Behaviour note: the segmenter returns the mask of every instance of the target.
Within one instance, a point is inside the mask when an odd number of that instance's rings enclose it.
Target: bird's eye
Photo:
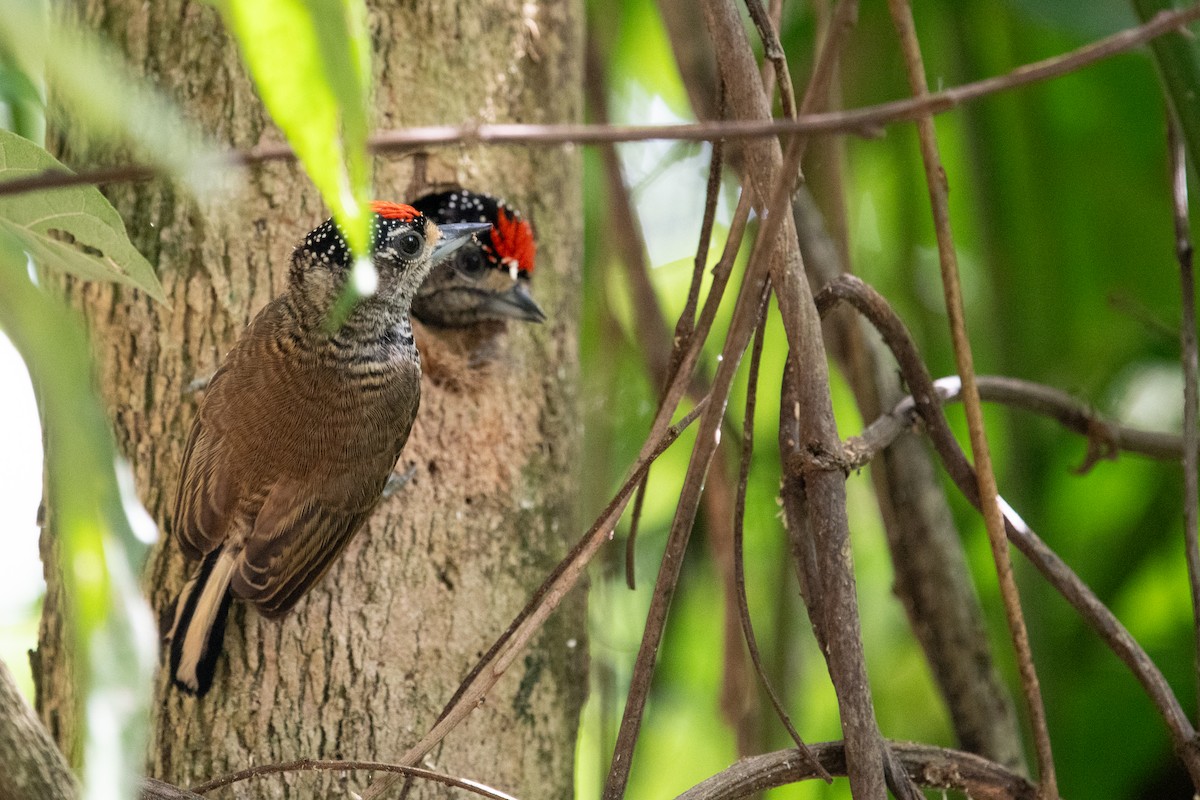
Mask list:
[[[411,259],[415,258],[420,254],[424,244],[424,238],[419,234],[414,232],[410,232],[402,235],[396,244],[397,250],[401,256],[407,259]]]
[[[479,247],[467,245],[460,253],[456,265],[461,272],[470,277],[476,278],[484,271],[486,264],[483,254]]]

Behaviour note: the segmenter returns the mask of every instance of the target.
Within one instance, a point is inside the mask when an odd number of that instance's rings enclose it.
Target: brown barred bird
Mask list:
[[[332,219],[313,230],[293,252],[287,288],[254,318],[210,381],[187,442],[178,485],[173,530],[184,555],[203,562],[177,599],[169,638],[171,679],[184,690],[201,696],[210,688],[232,598],[248,601],[269,619],[285,615],[329,568],[373,510],[407,440],[419,406],[421,368],[409,318],[411,300],[431,268],[490,226],[483,224],[436,224],[410,205],[373,202],[371,249],[378,276],[377,292],[359,302],[339,330],[329,330],[327,320],[348,279],[352,263],[348,244]]]
[[[464,328],[487,322],[500,322],[509,319],[542,323],[547,317],[531,296],[528,288],[534,267],[536,248],[532,227],[517,211],[493,196],[460,188],[424,195],[412,205],[438,224],[478,222],[491,223],[491,230],[434,268],[413,299],[412,316],[427,325],[443,328]]]

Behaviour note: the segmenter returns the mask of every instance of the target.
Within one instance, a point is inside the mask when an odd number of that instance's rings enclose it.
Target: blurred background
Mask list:
[[[1058,386],[1104,414],[1142,428],[1179,431],[1182,383],[1178,362],[1179,280],[1174,256],[1162,93],[1150,58],[1142,52],[1112,59],[1065,78],[981,100],[938,117],[938,133],[948,177],[976,369]],[[1181,477],[1178,466],[1125,455],[1077,476],[1087,443],[1043,419],[991,406],[987,419],[1002,494],[1118,615],[1165,673],[1185,709],[1196,708],[1192,626],[1182,545]],[[1165,731],[1133,677],[1019,556],[1015,556],[1064,797],[1151,798],[1191,796],[1185,775],[1173,758]],[[914,129],[902,123],[875,140],[846,139],[817,148],[806,164],[817,196],[843,198],[852,269],[883,292],[911,328],[935,377],[954,372],[928,203]],[[598,150],[584,148],[587,170],[581,393],[586,425],[580,526],[591,520],[623,478],[649,428],[660,388],[649,376],[612,222],[613,203]],[[725,599],[703,525],[696,531],[671,616],[632,775],[629,798],[669,798],[729,765],[738,756],[734,736],[721,711]],[[776,320],[767,331],[746,522],[746,583],[760,646],[799,730],[809,742],[840,738],[835,699],[795,586],[778,509],[777,391],[786,347]],[[690,449],[687,436],[653,470],[635,557],[638,590],[625,587],[623,527],[590,575],[591,692],[578,745],[578,797],[597,798],[613,744],[655,574]],[[952,3],[916,0],[914,10],[932,88],[958,85],[1064,52],[1136,22],[1127,4],[1110,0],[962,0]],[[881,727],[892,738],[955,746],[946,711],[892,588],[892,567],[866,472],[849,477],[850,517],[868,663]],[[0,656],[30,691],[26,651],[35,645],[41,581],[35,520],[41,484],[40,439],[29,380],[11,347],[0,339],[0,525],[6,550],[0,590]],[[708,145],[650,142],[617,146],[647,246],[654,289],[671,325],[683,307],[700,227],[710,152]],[[656,3],[645,0],[590,1],[612,122],[651,124],[694,119]],[[909,96],[886,4],[865,2],[842,63],[842,104],[855,107]],[[980,520],[947,484],[1001,669],[1016,697],[1016,678],[988,547]],[[805,86],[817,33],[812,3],[786,2],[781,36],[798,92]],[[847,387],[834,371],[835,409],[843,438],[863,427]],[[815,782],[773,791],[770,798],[843,798],[848,788]],[[787,735],[765,706],[758,716],[765,748],[787,747]],[[718,235],[729,222],[738,187],[728,178],[717,213]],[[738,429],[745,397],[745,368],[729,410]],[[719,345],[732,303],[725,303],[711,341]],[[948,412],[962,431],[960,408]]]
[[[984,99],[937,118],[977,371],[1046,383],[1127,424],[1168,432],[1180,430],[1182,381],[1178,358],[1179,280],[1173,247],[1163,96],[1153,63],[1145,51],[1117,57],[1064,78]],[[1193,637],[1182,541],[1182,483],[1179,466],[1127,455],[1076,476],[1087,442],[1042,418],[992,406],[986,416],[1002,494],[1119,616],[1162,669],[1186,709],[1194,709]],[[1017,553],[1014,558],[1042,685],[1063,797],[1185,798],[1192,793],[1155,712],[1133,677]],[[810,148],[805,174],[816,197],[843,196],[853,270],[884,293],[912,330],[935,378],[954,371],[925,182],[914,127],[900,123],[875,140],[851,138]],[[724,595],[703,525],[696,532],[672,610],[632,773],[630,798],[669,798],[729,765],[737,756],[735,737],[721,712]],[[590,519],[618,484],[648,431],[659,388],[648,376],[633,317],[634,305],[610,225],[612,204],[598,151],[589,147],[582,387],[587,423],[584,517]],[[809,742],[840,738],[835,697],[798,595],[778,509],[778,387],[786,348],[777,319],[768,329],[758,400],[756,448],[745,521],[746,581],[759,644],[799,731]],[[1128,3],[1014,0],[915,1],[913,5],[931,90],[963,84],[1061,53],[1137,23]],[[690,449],[678,445],[655,466],[637,544],[638,591],[625,587],[622,533],[591,578],[592,690],[579,745],[579,797],[597,797],[610,757],[654,579]],[[850,518],[868,664],[881,727],[888,737],[955,746],[945,709],[892,586],[892,570],[869,475],[849,477]],[[707,145],[652,141],[617,145],[647,243],[656,293],[672,326],[683,306],[699,232],[710,151]],[[613,122],[644,123],[694,119],[656,2],[593,3]],[[850,108],[906,97],[909,92],[886,3],[864,3],[842,60],[842,104]],[[988,621],[996,658],[1020,708],[1015,670],[983,524],[947,481],[947,488]],[[799,96],[808,80],[820,3],[785,2],[781,37]],[[843,439],[863,427],[849,391],[834,370],[835,410]],[[830,788],[815,781],[770,792],[770,798],[848,798],[844,781]],[[768,749],[787,748],[790,739],[764,702],[759,717]],[[730,219],[737,186],[728,180],[718,213],[718,231]],[[735,389],[728,413],[739,431],[745,392]],[[966,443],[961,406],[947,410]],[[724,335],[718,321],[707,371]]]

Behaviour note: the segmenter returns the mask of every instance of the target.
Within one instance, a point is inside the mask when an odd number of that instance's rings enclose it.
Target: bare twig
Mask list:
[[[720,184],[721,142],[714,144],[715,171],[710,177],[700,250],[696,257],[688,303],[676,325],[677,334],[672,342],[669,328],[651,280],[646,248],[615,145],[608,143],[600,145],[609,198],[608,209],[613,217],[620,257],[633,300],[635,326],[652,382],[662,391],[672,381],[688,340],[677,332],[692,330]],[[733,530],[730,507],[733,495],[730,476],[724,467],[726,449],[718,449],[717,468],[710,473],[701,498],[708,537],[722,583],[725,604],[723,689],[721,707],[738,736],[739,752],[756,752],[758,748],[744,736],[747,728],[742,722],[752,686],[737,631],[732,549]],[[593,35],[588,37],[586,93],[594,120],[607,124],[609,120],[604,66]],[[636,544],[649,477],[648,472],[637,488],[626,540],[626,579],[630,590],[636,588]],[[707,381],[697,373],[688,384],[691,397],[697,398],[705,394]]]
[[[960,748],[1020,771],[1024,757],[1015,706],[996,665],[985,624],[983,611],[968,566],[964,549],[933,459],[924,443],[913,436],[899,439],[880,454],[870,473],[894,568],[894,592],[901,601],[944,700]],[[896,404],[904,393],[885,344],[866,332],[866,322],[849,312],[824,318],[831,350],[848,377],[863,420],[883,417],[883,407]],[[806,267],[817,288],[835,279],[844,271],[843,250],[826,230],[815,202],[802,187],[793,198],[793,210]]]
[[[1058,795],[1052,751],[1041,692],[1009,554],[1005,530],[975,376],[970,341],[967,332],[957,260],[950,220],[947,178],[941,162],[933,118],[927,115],[916,122],[934,220],[945,301],[958,371],[963,383],[964,403],[981,499],[981,507],[995,564],[1005,612],[1015,651],[1037,756],[1040,794],[1044,800],[1054,800]],[[908,0],[889,0],[888,4],[902,49],[911,89],[915,97],[927,96],[928,91],[923,60]]]
[[[1021,776],[977,755],[920,744],[904,742],[888,742],[889,747],[912,780],[925,788],[957,791],[977,800],[1035,800],[1036,788]],[[685,792],[676,800],[735,800],[769,789],[819,777],[818,773],[794,750],[784,750],[744,759]],[[843,742],[815,743],[812,748],[823,767],[831,774],[842,775],[846,773],[846,756]]]
[[[608,209],[613,219],[609,229],[614,231],[620,262],[624,269],[633,302],[635,331],[652,381],[660,392],[673,377],[672,366],[682,355],[684,343],[677,337],[672,345],[669,335],[670,329],[651,280],[646,246],[616,148],[612,142],[599,145],[607,185]],[[586,93],[592,118],[603,124],[609,124],[608,102],[604,66],[594,36],[588,36],[586,52]],[[635,589],[635,548],[649,476],[647,472],[635,495],[626,544],[626,578],[630,589]],[[689,383],[689,394],[695,399],[705,394],[704,381],[698,378]],[[693,301],[690,320],[694,323],[695,306]],[[693,283],[698,295],[699,283],[694,278]],[[683,320],[690,313],[685,308]]]
[[[669,381],[674,382],[679,371],[689,368],[679,353],[686,354],[697,346],[699,338],[697,332],[703,332],[706,336],[714,318],[741,246],[754,202],[754,193],[748,186],[743,188],[728,231],[720,260],[712,271],[712,281],[707,298],[695,323],[688,323],[683,331],[677,326],[675,339],[676,349],[672,356],[672,364]],[[711,235],[711,226],[707,232]]]
[[[1176,753],[1187,769],[1194,785],[1200,788],[1200,749],[1194,729],[1158,667],[1115,616],[1067,565],[1011,509],[1005,508],[1006,534],[1055,589],[1073,606],[1113,652],[1126,664],[1144,689],[1165,722]],[[948,473],[967,500],[978,508],[980,495],[974,472],[950,429],[937,398],[937,392],[908,330],[881,295],[857,277],[845,275],[828,284],[817,296],[816,305],[823,316],[839,302],[848,302],[876,328],[895,357],[926,426],[932,443]]]
[[[600,126],[573,124],[476,124],[415,127],[375,133],[368,143],[373,154],[404,153],[433,146],[503,144],[552,145],[668,139],[699,141],[764,137],[794,133],[875,136],[885,125],[945,112],[979,98],[1072,73],[1101,60],[1124,53],[1200,19],[1200,4],[1178,10],[1162,12],[1147,22],[1063,54],[1019,67],[1008,73],[917,98],[909,98],[853,110],[803,115],[791,120],[757,119],[656,126]],[[155,176],[155,170],[147,165],[128,164],[70,173],[55,169],[0,183],[0,196],[72,186],[146,180]],[[271,161],[296,159],[294,153],[282,143],[230,153],[207,167],[251,166]]]
[[[370,761],[344,760],[301,759],[296,761],[256,766],[200,784],[190,791],[202,795],[217,789],[254,778],[270,775],[304,771],[372,771],[392,773],[437,783],[493,800],[516,800],[510,795],[472,780],[448,775],[417,767]]]
[[[693,272],[685,305],[677,323],[674,336],[675,353],[682,352],[682,345],[690,335],[696,324],[695,319],[703,276],[707,265],[723,173],[725,142],[721,138],[713,142],[707,182],[705,203],[698,246],[693,264]],[[721,113],[725,113],[723,97],[718,103]],[[675,367],[673,355],[672,372]]]
[[[1181,436],[1131,428],[1106,419],[1062,390],[1029,381],[1003,376],[976,376],[981,399],[1038,414],[1056,420],[1066,429],[1095,441],[1090,447],[1107,455],[1123,451],[1162,460],[1181,460],[1184,454],[1184,442]],[[914,397],[908,396],[900,401],[894,408],[869,424],[860,435],[851,437],[846,441],[846,456],[849,466],[855,470],[864,466],[912,426],[919,417]],[[961,382],[956,375],[933,381],[940,402],[953,402],[961,399]]]
[[[837,614],[837,635],[824,638],[829,672],[834,683],[851,762],[850,779],[856,798],[883,798],[886,792],[885,763],[889,761],[875,720],[863,654],[846,517],[844,476],[838,467],[818,457],[840,447],[830,401],[827,369],[820,327],[806,283],[787,202],[799,168],[800,146],[794,137],[784,158],[777,141],[749,141],[744,148],[745,175],[768,212],[757,245],[768,244],[775,257],[771,264],[771,276],[779,301],[792,356],[803,379],[798,402],[805,439],[801,457],[784,463],[785,481],[789,474],[807,485],[813,501],[806,511],[822,562],[824,612],[813,621],[829,632],[835,627],[827,617]],[[767,119],[771,112],[736,9],[726,0],[708,0],[702,4],[734,118]],[[804,523],[788,518],[793,525]]]
[[[744,573],[739,563],[740,529],[744,507],[744,494],[742,510],[736,510],[737,498],[732,499],[734,506],[727,518],[739,528],[729,529],[730,537],[727,558],[716,559],[726,584],[726,657],[720,707],[734,730],[740,757],[762,751],[758,696],[749,685],[736,686],[736,679],[745,675],[739,668],[745,666],[741,641],[745,640],[752,662],[778,713],[782,708],[762,668],[752,630],[746,635],[748,614],[745,600]],[[777,33],[782,14],[782,0],[772,0],[769,11],[760,0],[744,0],[758,33],[766,56],[760,70],[764,96],[771,99],[778,85],[781,109],[785,117],[794,118],[798,111],[788,63]],[[700,75],[683,75],[684,82],[690,83],[704,80]],[[735,170],[741,167],[741,153],[735,149],[733,163]],[[765,331],[761,323],[756,332],[756,342],[760,341]],[[743,448],[742,470],[748,468],[747,451]],[[791,734],[795,733],[789,719],[781,718]],[[728,114],[728,105],[722,102],[722,119]],[[757,362],[751,365],[751,373],[757,376]],[[716,76],[715,81],[724,89],[724,80]],[[735,627],[733,617],[739,619]]]
[[[139,800],[202,800],[203,796],[156,779],[146,778],[142,784],[139,795]]]
[[[858,9],[858,0],[838,0],[831,16],[829,24],[814,65],[813,71],[800,107],[800,115],[805,116],[828,108],[834,80],[847,39],[857,23]]]
[[[818,774],[828,782],[832,780],[821,764],[812,754],[793,724],[770,680],[763,664],[749,609],[745,581],[744,556],[744,530],[745,508],[753,451],[755,411],[759,370],[765,335],[765,324],[760,324],[755,334],[748,373],[747,396],[743,424],[742,450],[734,514],[734,570],[739,618],[749,654],[760,681],[769,698],[777,716],[800,751],[809,761]],[[764,294],[760,317],[765,318],[769,289]]]
[[[761,0],[745,0],[748,11],[762,41],[765,58],[772,64],[780,95],[782,115],[786,118],[794,118],[798,114],[790,72],[785,53],[779,39],[775,24]]]
[[[719,432],[734,375],[755,328],[758,324],[758,299],[766,280],[772,248],[759,235],[738,295],[729,330],[712,384],[710,405],[703,415],[670,531],[647,617],[612,762],[602,796],[607,800],[618,800],[623,797],[630,770],[633,750],[638,736],[653,673],[654,664],[670,604],[679,575],[705,477],[720,439]]]
[[[615,145],[609,141],[599,145],[607,192],[606,210],[611,217],[610,231],[633,298],[634,324],[640,348],[644,352],[650,374],[663,386],[672,352],[668,337],[669,325],[651,281],[645,241],[636,215]],[[585,84],[589,110],[593,120],[604,125],[609,125],[607,90],[602,59],[594,37],[588,36],[586,50],[586,77]]]
[[[1184,534],[1193,612],[1197,678],[1200,685],[1200,484],[1198,480],[1198,450],[1200,438],[1197,380],[1198,367],[1193,250],[1190,234],[1185,145],[1177,118],[1168,106],[1167,112],[1169,148],[1171,160],[1175,240],[1175,248],[1180,271],[1181,299],[1180,347],[1184,383],[1183,412]]]

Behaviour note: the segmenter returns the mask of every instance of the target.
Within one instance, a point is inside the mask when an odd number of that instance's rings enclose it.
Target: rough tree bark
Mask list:
[[[5,766],[0,772],[0,800],[66,800],[75,796],[77,789],[65,760],[50,738],[47,731],[26,701],[6,665],[0,660],[0,763]]]
[[[269,622],[235,603],[213,691],[199,702],[157,682],[148,774],[184,786],[247,766],[304,757],[390,760],[430,725],[464,673],[519,609],[575,531],[572,501],[577,476],[576,341],[581,226],[580,161],[572,149],[454,149],[376,162],[376,195],[397,200],[454,180],[504,196],[534,219],[540,244],[534,290],[551,318],[543,327],[513,326],[488,340],[418,331],[426,366],[421,412],[397,471],[414,470],[408,485],[384,502],[332,571],[282,623]],[[197,406],[188,382],[212,372],[245,324],[283,284],[291,247],[328,214],[297,164],[273,164],[248,173],[233,194],[196,201],[166,181],[109,188],[136,244],[158,268],[170,302],[161,306],[132,291],[107,285],[73,284],[67,290],[91,326],[101,385],[121,449],[133,464],[140,496],[162,527],[169,521],[184,440]],[[562,122],[580,119],[582,9],[576,0],[422,0],[399,4],[372,2],[369,24],[374,44],[378,128],[451,122]],[[582,597],[561,610],[484,706],[428,760],[438,767],[534,798],[570,796],[575,732],[586,683]],[[80,12],[219,141],[241,148],[279,141],[213,8],[189,1],[85,0]],[[58,582],[53,574],[37,665],[42,716],[66,752],[78,735],[72,699],[64,694],[59,622],[52,613]],[[314,797],[362,788],[368,776],[330,777],[309,773],[239,785],[224,796]],[[190,570],[168,536],[149,558],[144,584],[155,610],[162,615]],[[63,124],[56,142],[68,164],[87,165],[119,158],[81,141]],[[419,797],[437,794],[417,785]]]

